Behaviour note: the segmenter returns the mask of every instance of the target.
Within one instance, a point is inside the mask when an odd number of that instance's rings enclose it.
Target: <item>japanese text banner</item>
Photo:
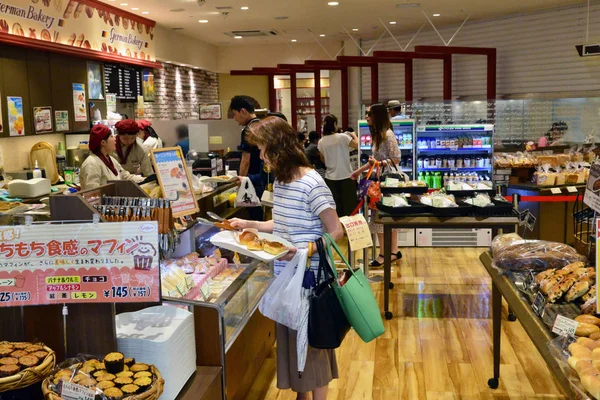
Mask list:
[[[0,226],[0,307],[62,303],[95,302],[151,302],[159,300],[159,282],[158,227],[157,222],[123,222],[118,223],[12,226]]]

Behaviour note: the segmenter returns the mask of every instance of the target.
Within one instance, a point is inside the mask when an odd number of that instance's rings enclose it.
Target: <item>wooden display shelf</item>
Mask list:
[[[223,398],[222,387],[222,379],[223,369],[220,367],[214,367],[198,366],[193,376],[189,380],[176,398],[176,400],[211,400]]]

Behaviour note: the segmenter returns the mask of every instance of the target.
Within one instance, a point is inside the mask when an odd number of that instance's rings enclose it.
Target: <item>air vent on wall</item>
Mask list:
[[[225,34],[231,37],[239,36],[246,37],[266,37],[275,36],[279,33],[275,30],[244,30],[242,31],[236,31],[226,32]]]
[[[230,6],[216,6],[218,7],[214,7],[218,10],[231,10],[234,8]]]

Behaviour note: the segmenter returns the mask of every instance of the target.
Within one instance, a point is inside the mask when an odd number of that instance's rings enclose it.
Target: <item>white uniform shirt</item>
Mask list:
[[[130,180],[138,183],[144,180],[144,178],[138,175],[131,174],[122,168],[122,167],[115,158],[108,156],[111,158],[118,175],[114,174],[96,154],[90,154],[86,159],[80,169],[80,182],[82,190],[92,189],[104,185],[109,181],[116,180]]]
[[[148,150],[149,151],[153,149],[156,149],[164,147],[163,146],[162,140],[159,138],[155,138],[151,136],[149,136],[143,143],[143,144]]]
[[[127,158],[126,162],[121,164],[122,168],[132,174],[136,174],[139,173],[138,169],[141,170],[141,174],[146,177],[151,175],[154,173],[150,159],[148,155],[149,151],[140,138],[137,138],[132,149]],[[115,159],[120,160],[116,151],[110,154]],[[127,150],[126,147],[122,149],[123,151],[124,156]],[[116,146],[120,146],[118,140]]]

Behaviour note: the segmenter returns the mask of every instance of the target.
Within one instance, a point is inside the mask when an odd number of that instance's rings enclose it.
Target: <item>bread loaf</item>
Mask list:
[[[597,373],[591,372],[591,373],[580,376],[581,382],[587,392],[596,399],[600,399],[600,378]]]
[[[582,323],[594,324],[595,325],[600,326],[600,319],[594,316],[590,315],[580,315],[576,317],[575,316],[575,321]]]
[[[589,338],[595,340],[599,340],[600,338],[600,331],[596,332],[590,335]]]
[[[550,270],[543,271],[538,274],[535,279],[536,283],[541,284],[542,281],[548,278],[554,274],[557,270],[555,269],[548,269]]]
[[[594,356],[594,352],[600,345],[596,341],[586,337],[580,337],[582,338],[578,338],[576,343],[580,344],[584,346],[590,350],[592,350],[592,360],[598,359],[599,362],[600,360],[600,353],[597,352],[597,356]]]
[[[578,336],[586,337],[595,332],[596,332],[600,331],[599,327],[595,325],[587,323],[580,323],[576,330],[575,335]]]
[[[576,299],[582,296],[589,291],[590,284],[588,280],[584,280],[576,283],[571,287],[565,295],[565,300],[568,302],[574,301]]]

